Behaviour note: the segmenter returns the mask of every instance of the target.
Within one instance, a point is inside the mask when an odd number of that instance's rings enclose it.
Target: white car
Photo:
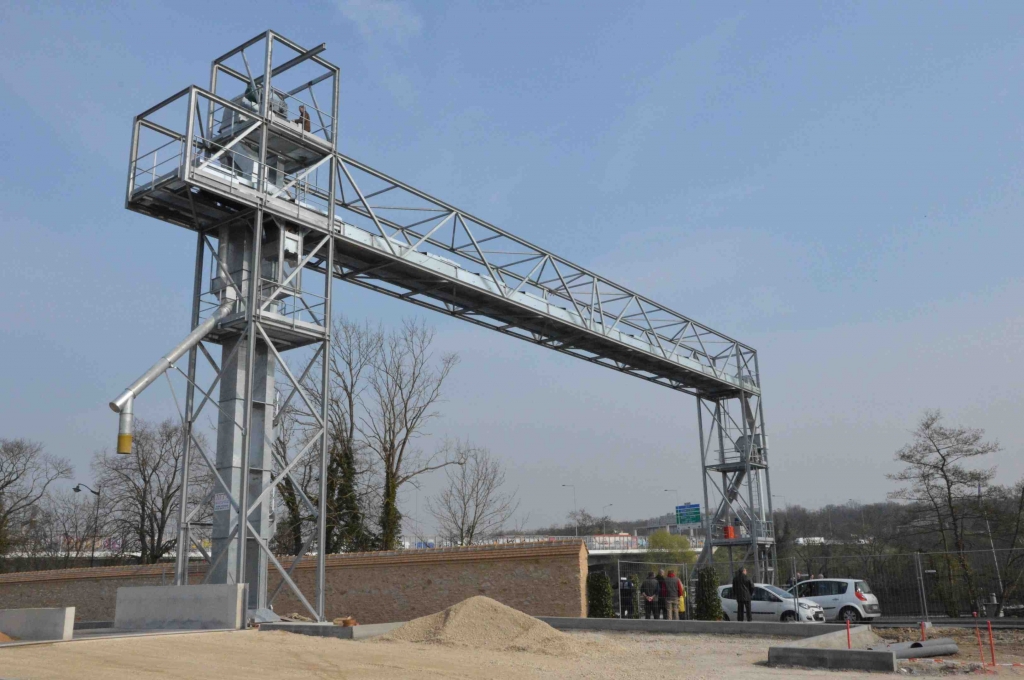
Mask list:
[[[873,594],[867,582],[857,579],[815,579],[797,583],[790,591],[801,598],[813,601],[823,608],[827,619],[844,620],[855,622],[877,618],[882,614],[877,597]]]
[[[802,622],[822,622],[826,619],[822,607],[813,601],[801,598],[795,601],[793,595],[779,587],[768,584],[755,584],[751,605],[752,621],[776,621],[789,622],[798,620]],[[725,585],[718,588],[719,597],[726,620],[736,620],[738,606],[732,595],[732,585]]]

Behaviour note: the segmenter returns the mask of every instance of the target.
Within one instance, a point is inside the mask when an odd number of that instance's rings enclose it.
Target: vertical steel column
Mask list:
[[[711,524],[712,520],[712,512],[710,508],[709,502],[707,463],[707,448],[705,444],[703,421],[702,411],[704,407],[702,398],[698,396],[696,400],[697,405],[698,425],[702,471],[702,477],[704,497],[704,506],[705,548],[708,553],[708,563],[713,564],[712,528]]]
[[[915,561],[918,580],[919,594],[923,615],[925,621],[930,621],[927,602],[927,596],[920,555],[920,551],[915,552]]]
[[[190,540],[187,520],[190,473],[191,442],[193,427],[193,408],[196,377],[197,347],[193,347],[189,352],[187,381],[184,408],[182,476],[179,500],[179,518],[175,580],[175,585],[186,585],[188,578],[188,567],[190,548]],[[199,323],[204,255],[204,240],[202,232],[197,232],[196,259],[195,264],[191,329],[195,329]]]
[[[130,156],[125,203],[126,208],[129,204],[134,188],[140,130],[140,119],[137,115],[133,121],[133,131],[130,149]]]
[[[748,537],[751,542],[750,552],[753,556],[753,571],[755,578],[765,582],[764,575],[761,571],[760,548],[758,543],[757,510],[754,506],[754,471],[751,466],[751,456],[754,445],[754,427],[751,421],[747,392],[742,391],[738,397],[742,427],[742,435],[747,443],[744,457],[747,488]]]
[[[271,114],[270,99],[272,95],[271,81],[272,39],[268,34],[266,42],[264,81],[264,95],[261,104],[261,115],[263,119],[260,148],[260,165],[257,185],[261,194],[253,225],[249,290],[246,314],[246,340],[247,346],[242,443],[242,470],[239,494],[239,517],[237,574],[241,580],[247,578],[247,546],[249,535],[248,521],[249,511],[250,459],[251,455],[253,396],[257,326],[259,322],[257,312],[260,298],[261,278],[261,254],[266,186],[266,164],[269,128],[269,118]],[[266,587],[265,578],[260,583],[254,584],[256,589],[255,597],[257,608],[261,605],[260,600],[265,601]],[[250,591],[248,598],[251,607],[254,594]],[[261,575],[266,572],[260,568]],[[261,536],[254,536],[257,541]]]
[[[799,594],[797,584],[800,582],[797,574],[797,561],[795,556],[791,558],[792,562],[792,568],[791,577],[793,581],[793,591],[794,611],[796,612],[797,622],[800,622],[799,613]]]
[[[215,120],[214,111],[214,101],[208,98],[207,122],[207,133],[210,139],[214,139],[214,124]],[[211,67],[210,90],[213,94],[217,94],[217,89],[218,69],[215,62]]]
[[[179,164],[179,176],[181,180],[188,181],[188,171],[191,161],[191,157],[193,142],[195,115],[197,100],[196,88],[193,86],[189,88],[187,104],[188,117],[187,118],[185,138],[182,150],[182,157]]]
[[[325,283],[324,338],[322,360],[323,364],[321,394],[321,416],[323,428],[321,447],[319,502],[318,507],[318,547],[316,571],[316,605],[317,614],[321,621],[325,620],[325,565],[327,546],[327,507],[329,436],[329,424],[328,393],[330,386],[330,359],[332,332],[332,301],[334,250],[333,236],[325,245],[328,249]],[[328,225],[333,232],[334,194],[335,185],[334,176],[334,165],[336,158],[332,157],[328,164],[331,172],[329,191],[330,195]]]
[[[773,573],[778,574],[778,560],[776,539],[776,531],[770,479],[770,464],[768,446],[768,440],[763,405],[763,394],[758,399],[758,415],[760,422],[762,460],[764,464],[763,473],[765,478],[766,498],[769,519],[771,523],[771,560],[773,568]]]
[[[240,582],[246,578],[246,549],[249,535],[248,524],[249,511],[248,506],[251,446],[253,374],[255,367],[257,320],[255,312],[258,302],[260,255],[262,236],[263,210],[262,206],[257,209],[253,227],[251,251],[250,277],[247,303],[245,339],[246,344],[245,369],[243,396],[244,404],[243,409],[241,474],[238,495],[239,502],[237,563],[236,572]]]
[[[718,451],[719,463],[725,464],[725,439],[722,416],[723,408],[720,400],[715,400],[715,405],[713,415],[713,426],[717,432],[718,442]],[[721,484],[722,498],[724,505],[724,518],[726,526],[732,526],[731,522],[732,506],[733,499],[729,498],[729,494],[728,473],[723,471],[721,474]],[[730,561],[732,558],[732,551],[730,546]]]
[[[333,333],[332,319],[334,264],[334,220],[336,207],[335,200],[337,185],[337,140],[340,85],[340,73],[336,70],[333,79],[332,96],[332,119],[331,132],[332,156],[327,165],[329,173],[328,231],[331,236],[327,243],[328,253],[326,267],[324,296],[325,300],[324,325],[325,336],[322,356],[323,366],[321,392],[322,396],[322,410],[321,415],[323,427],[320,474],[320,496],[318,510],[318,548],[316,570],[316,610],[320,621],[326,620],[326,558],[327,536],[327,487],[329,440],[328,417],[328,393],[330,386],[330,356]]]

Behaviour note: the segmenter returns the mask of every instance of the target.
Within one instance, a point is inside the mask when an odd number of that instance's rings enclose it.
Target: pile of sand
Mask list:
[[[579,639],[557,630],[537,619],[484,596],[475,596],[435,614],[415,619],[373,640],[382,642],[399,641],[502,651],[521,651],[551,655],[573,657],[589,650],[593,643]]]
[[[0,643],[9,642],[13,641],[13,639],[2,632],[0,632]]]

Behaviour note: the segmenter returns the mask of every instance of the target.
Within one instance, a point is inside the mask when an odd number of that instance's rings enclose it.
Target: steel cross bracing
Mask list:
[[[712,535],[702,560],[717,559],[710,547],[746,548],[743,559],[754,560],[760,578],[770,577],[774,539],[757,354],[752,348],[337,151],[337,68],[319,56],[324,46],[307,50],[269,31],[215,60],[209,90],[190,85],[135,119],[126,201],[128,208],[199,232],[193,328],[207,311],[217,308],[229,293],[239,299],[237,313],[221,322],[210,340],[223,343],[242,336],[269,347],[279,369],[288,372],[280,351],[315,345],[318,358],[329,342],[330,285],[311,306],[307,294],[281,296],[305,272],[330,280],[341,279],[698,397],[706,498],[705,529]],[[231,279],[223,244],[240,224],[251,232],[250,240],[258,245],[269,230],[300,243],[289,277],[246,287]],[[210,290],[202,291],[202,251],[218,263]],[[264,68],[255,70],[245,51],[263,44]],[[285,45],[289,58],[275,66],[272,46]],[[268,489],[290,471],[290,463],[281,461]],[[717,535],[738,521],[739,532],[731,540]],[[322,71],[294,78],[293,72],[309,65]],[[249,256],[251,272],[260,268],[257,246]],[[325,83],[333,85],[333,97],[314,94]],[[305,378],[287,375],[294,384],[290,404]],[[302,101],[307,114],[295,117]],[[274,562],[264,541],[260,549]]]
[[[625,288],[341,154],[319,157],[285,175],[287,182],[263,198],[242,179],[218,166],[226,149],[237,157],[240,142],[257,135],[264,123],[257,121],[227,139],[176,138],[190,159],[164,175],[152,174],[130,188],[129,208],[203,231],[240,208],[221,204],[226,197],[243,203],[265,202],[265,210],[306,229],[333,236],[336,252],[334,276],[611,367],[691,394],[720,397],[759,393],[755,350]],[[339,188],[333,230],[327,227],[327,190],[309,180],[313,172],[322,170],[333,164]],[[235,110],[231,103],[193,86],[176,96]],[[145,160],[136,162],[136,176],[147,172]],[[188,197],[185,185],[207,190]],[[317,260],[307,266],[323,268]],[[172,200],[184,194],[189,201]]]

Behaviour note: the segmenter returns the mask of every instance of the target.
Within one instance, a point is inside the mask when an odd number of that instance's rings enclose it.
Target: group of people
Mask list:
[[[686,609],[686,591],[681,581],[672,570],[659,570],[656,574],[651,570],[640,586],[640,594],[645,619],[652,619],[679,620],[684,617]]]
[[[787,583],[787,587],[791,587],[804,580],[817,579],[822,579],[826,578],[824,574],[820,573],[816,576],[812,574],[804,574],[797,572],[788,579]]]
[[[681,620],[685,616],[686,606],[686,590],[681,581],[673,571],[658,570],[657,574],[651,570],[640,586],[640,595],[645,619]],[[735,575],[732,582],[732,595],[737,603],[737,621],[752,621],[752,602],[755,586],[749,576],[746,568],[741,568]],[[816,578],[824,578],[820,575]]]

